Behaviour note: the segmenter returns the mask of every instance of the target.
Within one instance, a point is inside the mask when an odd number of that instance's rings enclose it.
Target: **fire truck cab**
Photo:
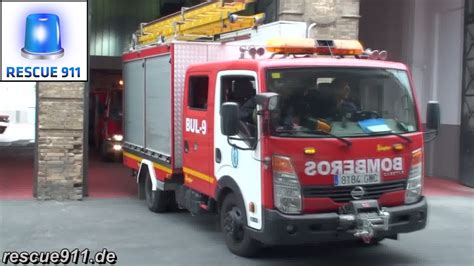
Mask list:
[[[136,170],[140,193],[152,211],[163,212],[178,207],[188,209],[191,213],[214,212],[219,213],[221,226],[228,248],[237,255],[250,256],[257,252],[260,245],[303,244],[337,240],[361,239],[364,243],[375,243],[385,238],[397,239],[398,234],[424,229],[427,218],[427,203],[422,194],[423,186],[424,134],[414,94],[412,78],[406,66],[400,63],[381,60],[386,56],[382,53],[365,52],[357,41],[327,41],[277,39],[268,45],[267,54],[258,47],[248,49],[233,45],[176,42],[168,46],[156,47],[125,55],[125,122],[124,164]],[[439,105],[432,101],[428,107],[427,128],[436,131],[439,126]],[[219,58],[238,57],[242,58],[220,62]],[[251,59],[260,54],[262,59]]]
[[[122,96],[123,92],[122,89],[108,89],[104,90],[98,90],[91,93],[91,97],[94,102],[95,109],[94,110],[92,119],[93,123],[93,140],[102,160],[107,161],[111,161],[121,157],[122,153],[123,130],[122,127]]]

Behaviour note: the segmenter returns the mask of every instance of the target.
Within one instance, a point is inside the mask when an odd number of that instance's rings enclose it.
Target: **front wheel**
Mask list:
[[[379,243],[385,239],[386,238],[380,237],[373,237],[375,238],[365,239],[359,239],[359,243],[364,246],[375,246],[379,244]]]
[[[225,240],[227,246],[231,252],[237,255],[245,257],[252,257],[258,252],[261,246],[259,242],[251,238],[245,228],[246,222],[246,216],[243,202],[234,194],[228,194],[224,200],[220,212],[220,219],[221,227]]]

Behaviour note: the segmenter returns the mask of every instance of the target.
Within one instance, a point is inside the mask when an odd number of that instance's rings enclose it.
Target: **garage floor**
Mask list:
[[[400,236],[399,241],[387,240],[376,246],[359,246],[353,243],[321,244],[317,246],[265,248],[257,259],[248,259],[235,256],[228,251],[218,228],[216,217],[210,215],[192,216],[185,212],[158,214],[149,212],[143,201],[132,199],[88,199],[81,202],[40,202],[33,200],[12,200],[0,202],[0,252],[17,250],[36,251],[34,250],[58,251],[64,248],[88,248],[94,252],[107,248],[108,251],[114,251],[118,257],[118,265],[313,265],[349,265],[376,265],[471,265],[474,260],[474,218],[473,214],[474,196],[433,196],[428,198],[429,204],[429,221],[426,230]]]
[[[102,163],[95,155],[91,155],[89,174],[90,196],[83,201],[73,202],[37,201],[32,198],[33,163],[32,150],[8,150],[2,149],[0,153],[0,255],[3,251],[24,250],[31,251],[36,250],[53,251],[65,248],[88,248],[94,251],[106,248],[117,253],[119,265],[301,265],[346,265],[349,259],[364,265],[471,265],[474,260],[474,189],[462,186],[455,182],[437,178],[425,178],[425,191],[429,200],[429,221],[426,229],[412,234],[402,235],[399,241],[386,240],[380,245],[373,247],[361,247],[354,244],[324,244],[307,247],[290,247],[268,248],[263,250],[261,256],[253,260],[237,257],[228,252],[223,241],[215,216],[207,215],[194,217],[185,212],[162,214],[155,214],[148,211],[143,201],[136,200],[136,187],[130,172],[119,163]]]
[[[131,170],[123,166],[121,162],[103,162],[95,152],[91,152],[89,159],[89,197],[96,198],[107,198],[130,197],[135,197],[137,194],[137,186],[135,181],[131,174]]]
[[[33,198],[34,162],[34,147],[0,147],[0,199],[29,199]],[[89,196],[95,198],[135,197],[136,193],[136,184],[129,169],[125,168],[120,162],[109,163],[101,161],[95,153],[91,152],[89,163]]]
[[[0,147],[0,199],[28,199],[32,198],[33,190],[34,160],[34,147]]]

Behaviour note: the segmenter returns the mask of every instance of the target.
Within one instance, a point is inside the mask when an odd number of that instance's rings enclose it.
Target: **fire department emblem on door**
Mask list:
[[[236,147],[232,147],[231,154],[231,158],[232,166],[235,168],[237,168],[239,160],[238,149]]]

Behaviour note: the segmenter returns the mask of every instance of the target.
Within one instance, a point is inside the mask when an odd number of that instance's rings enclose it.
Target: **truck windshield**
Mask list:
[[[110,103],[110,108],[109,117],[113,120],[121,121],[122,119],[122,91],[115,91],[111,94]]]
[[[271,126],[273,135],[289,137],[329,137],[333,136],[342,137],[356,137],[372,135],[399,134],[418,131],[414,101],[407,73],[403,70],[372,68],[339,68],[332,68],[271,69],[267,73],[267,83],[268,91],[280,94],[279,108],[272,113]]]

